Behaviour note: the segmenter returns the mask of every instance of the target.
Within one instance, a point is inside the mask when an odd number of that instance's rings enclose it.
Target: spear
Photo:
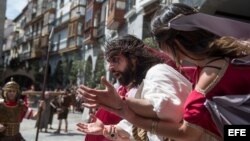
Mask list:
[[[51,41],[54,31],[54,27],[52,27],[49,37],[48,41],[49,40],[48,48],[46,54],[47,54],[46,58],[46,62],[44,76],[43,86],[42,91],[41,100],[44,100],[44,96],[45,92],[47,79],[48,71],[49,57],[49,53],[51,46],[52,42]],[[42,107],[39,107],[38,109],[38,113],[37,126],[36,137],[35,141],[38,141],[39,132],[40,122],[41,115],[42,109]]]

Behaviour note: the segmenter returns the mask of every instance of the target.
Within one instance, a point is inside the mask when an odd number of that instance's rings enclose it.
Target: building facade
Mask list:
[[[249,22],[250,13],[247,6],[247,0],[236,1],[234,0],[142,0],[30,0],[27,5],[20,14],[14,20],[13,32],[5,38],[13,41],[8,45],[8,49],[3,50],[4,54],[5,70],[1,81],[5,81],[14,75],[26,83],[23,88],[33,83],[40,83],[40,88],[44,78],[45,67],[48,66],[47,86],[51,88],[62,87],[69,85],[76,85],[82,83],[92,87],[99,87],[100,84],[99,79],[103,74],[110,80],[113,78],[107,70],[106,63],[104,59],[104,48],[106,41],[111,40],[119,36],[127,34],[132,34],[144,40],[150,37],[150,22],[153,15],[159,5],[164,5],[178,2],[185,3],[191,6],[197,7],[202,12],[210,14],[228,17]],[[18,76],[20,75],[25,76],[25,79]],[[47,55],[49,55],[49,61],[47,62]]]
[[[3,55],[2,54],[2,49],[1,49],[3,45],[4,37],[4,26],[5,20],[6,4],[6,0],[0,0],[0,53],[1,59]],[[0,59],[0,72],[2,71],[1,68],[2,70],[3,61],[4,60]]]

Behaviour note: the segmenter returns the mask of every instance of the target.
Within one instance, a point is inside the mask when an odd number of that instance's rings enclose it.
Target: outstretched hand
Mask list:
[[[104,106],[109,107],[115,109],[120,109],[121,107],[121,102],[122,102],[121,98],[118,94],[117,91],[112,84],[107,81],[103,76],[101,79],[101,83],[107,88],[104,90],[99,90],[90,88],[86,86],[82,85],[77,89],[77,93],[82,95],[84,100],[83,106],[90,108],[96,108],[96,107],[104,105]]]
[[[102,135],[104,127],[104,125],[102,121],[97,118],[93,116],[92,117],[94,120],[94,122],[90,123],[78,123],[77,126],[78,127],[77,130],[81,132],[83,132],[87,134],[98,135]]]

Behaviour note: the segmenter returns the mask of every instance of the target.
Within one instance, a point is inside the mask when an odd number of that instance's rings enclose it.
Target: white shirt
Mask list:
[[[143,81],[144,85],[142,89],[141,96],[142,99],[147,99],[153,105],[154,109],[153,109],[156,113],[159,119],[172,121],[173,122],[180,122],[182,118],[183,114],[183,110],[185,99],[186,101],[187,96],[192,89],[192,85],[191,84],[185,77],[170,66],[166,64],[157,64],[149,69]],[[132,135],[132,124],[125,120],[121,120],[117,125],[129,133],[131,137],[131,140],[133,140]],[[163,141],[164,139],[163,137],[152,134],[149,132],[147,132],[148,137],[150,141]]]

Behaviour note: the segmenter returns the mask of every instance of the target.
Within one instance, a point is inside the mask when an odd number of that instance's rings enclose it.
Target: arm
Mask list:
[[[21,108],[21,110],[20,115],[21,113],[20,117],[21,115],[21,121],[23,118],[28,119],[32,119],[34,112],[34,110],[33,109],[28,107],[26,104],[20,106]]]
[[[178,111],[178,106],[176,105],[160,106],[163,107],[168,107],[166,108],[162,108],[168,111],[159,113],[170,113],[166,115],[173,115],[177,113],[179,115],[172,116],[168,118],[160,118],[157,123],[157,121],[154,121],[150,118],[143,117],[137,114],[139,112],[133,113],[133,112],[129,112],[129,108],[132,111],[132,107],[127,108],[125,107],[129,102],[131,101],[127,100],[125,101],[124,101],[125,108],[122,108],[120,113],[120,115],[118,111],[115,112],[136,126],[144,129],[148,131],[154,132],[158,135],[161,135],[171,139],[183,141],[195,141],[202,140],[200,136],[204,135],[204,129],[203,131],[201,126],[200,128],[195,127],[184,121],[183,123],[179,123],[178,120],[172,121],[174,120],[170,120],[176,118],[182,118],[183,114],[183,111]],[[175,91],[178,93],[174,94],[179,98],[180,104],[179,106],[182,107],[186,99],[186,97],[183,97],[179,94],[183,94],[186,93],[186,96],[190,92],[191,88],[191,84],[185,83],[186,81],[176,74],[177,78],[173,79],[173,77],[169,76],[164,79],[166,82],[167,80],[169,84],[179,84],[174,86],[173,85],[174,90],[184,90],[186,86],[186,91]],[[214,80],[217,73],[215,73],[211,72],[215,69],[213,69],[209,72],[203,73],[202,72],[200,78],[196,87],[202,88],[205,89],[208,84]],[[178,99],[172,99],[172,101],[176,101]],[[210,78],[206,75],[209,74]],[[170,90],[171,86],[167,89]],[[152,130],[153,126],[154,124],[154,130],[153,128]],[[154,83],[150,83],[151,85]],[[208,70],[208,68],[205,69]],[[168,85],[165,86],[168,87]],[[158,117],[160,117],[159,114]],[[178,80],[179,77],[179,82]],[[178,82],[180,83],[175,83]]]
[[[26,107],[27,111],[26,109],[23,117],[27,119],[29,119],[36,120],[38,117],[38,111],[34,111],[32,108],[28,107]],[[39,110],[41,107],[42,112],[45,108],[45,104],[44,100],[41,100],[39,103]]]
[[[197,129],[198,128],[193,128],[185,124],[177,123],[169,121],[165,121],[161,120],[157,121],[153,121],[152,119],[147,119],[142,117],[136,116],[131,118],[128,120],[136,126],[142,128],[158,135],[159,135],[178,141],[198,141],[200,136],[202,135],[202,131]],[[152,126],[153,128],[153,122],[156,122],[156,124],[153,130]]]
[[[157,114],[156,113],[153,109],[154,108],[152,104],[150,103],[151,102],[145,99],[138,99],[130,97],[129,97],[127,98],[126,99],[128,105],[131,109],[132,110],[136,113],[141,116],[152,118],[157,118]]]
[[[149,69],[145,78],[143,82],[143,87],[138,87],[138,91],[140,94],[141,99],[127,98],[126,101],[132,111],[133,110],[136,114],[144,117],[155,118],[157,117],[161,119],[174,121],[178,122],[182,119],[183,109],[184,104],[188,94],[190,93],[192,86],[190,82],[181,74],[171,67],[165,64],[158,64]]]
[[[127,97],[127,103],[132,110],[139,115],[146,117],[156,118],[157,117],[165,119],[174,118],[178,116],[178,119],[173,119],[180,121],[182,112],[181,114],[183,104],[188,94],[191,90],[191,83],[183,76],[175,70],[169,66],[161,64],[154,67],[149,70],[144,80],[144,85],[140,94],[142,99],[138,99],[131,97]],[[97,105],[102,105],[107,106],[111,108],[118,109],[121,107],[121,99],[115,91],[114,93],[114,88],[106,79],[102,78],[102,82],[106,87],[107,89],[102,91],[100,90],[96,90],[84,87],[82,87],[81,92],[86,102]],[[163,108],[161,107],[172,107],[170,108]],[[111,106],[115,104],[117,106]],[[179,113],[177,115],[174,113]]]
[[[54,108],[55,109],[57,109],[57,107],[54,101],[56,100],[54,99],[52,99],[50,103],[50,106]]]
[[[106,109],[111,111],[112,112],[116,113],[120,116],[127,120],[132,124],[140,128],[142,128],[152,133],[172,139],[178,141],[199,141],[199,139],[203,132],[200,130],[196,128],[192,128],[191,126],[187,126],[187,124],[174,122],[165,120],[148,118],[142,117],[137,115],[127,106],[126,101],[124,101],[122,110],[113,110],[106,107],[103,107]]]
[[[106,87],[108,89],[104,90],[100,90],[92,89],[82,85],[78,88],[78,94],[82,95],[84,100],[84,106],[90,108],[96,107],[100,105],[104,105],[108,107],[116,109],[120,109],[121,107],[122,98],[120,97],[113,86],[104,78],[102,78],[102,82]],[[136,106],[138,110],[139,113],[146,116],[151,116],[155,117],[156,116],[155,112],[152,111],[153,107],[151,103],[147,100],[141,99],[137,99],[129,96],[128,101],[131,101],[127,103],[131,106],[131,107]],[[146,111],[145,113],[145,108],[147,109],[151,109],[150,111]]]

